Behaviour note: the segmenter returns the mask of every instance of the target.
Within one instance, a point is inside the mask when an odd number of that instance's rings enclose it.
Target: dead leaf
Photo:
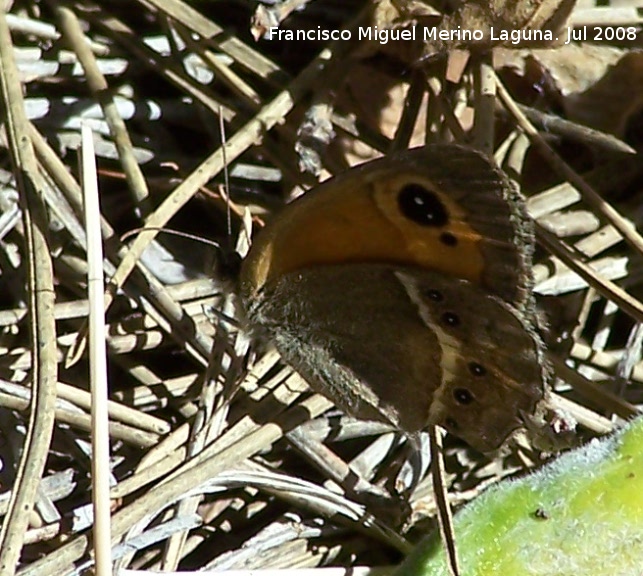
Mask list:
[[[251,19],[250,31],[255,41],[257,41],[265,35],[271,28],[276,27],[294,11],[300,9],[307,4],[309,0],[284,0],[269,7],[262,4],[258,5]]]
[[[584,91],[597,82],[606,72],[608,67],[616,63],[624,55],[624,50],[606,45],[582,44],[575,44],[571,43],[558,48],[512,50],[501,48],[494,50],[494,62],[497,69],[507,66],[511,66],[526,74],[526,62],[532,59],[540,63],[541,67],[549,73],[564,96],[574,93]]]
[[[604,75],[594,84],[582,92],[570,95],[565,101],[565,107],[569,119],[624,139],[626,135],[629,121],[643,109],[643,53],[637,52],[631,52],[626,54],[614,65],[608,68]]]
[[[416,29],[416,41],[422,45],[422,58],[456,48],[475,50],[485,50],[495,46],[505,46],[514,49],[527,46],[545,46],[562,44],[567,36],[562,31],[577,0],[496,0],[490,3],[482,0],[456,2],[456,8],[449,11],[440,12],[426,2],[418,0],[385,0],[375,5],[372,22],[374,26],[391,29],[398,28]],[[391,50],[385,45],[381,50]]]
[[[409,84],[387,74],[367,64],[358,63],[353,67],[339,96],[339,105],[342,110],[353,114],[373,130],[389,138],[393,138],[399,125]],[[380,154],[363,143],[341,135],[337,138],[342,144],[349,164],[351,165],[375,158]],[[424,140],[426,118],[425,111],[427,107],[423,106],[409,145],[410,147],[422,145]]]

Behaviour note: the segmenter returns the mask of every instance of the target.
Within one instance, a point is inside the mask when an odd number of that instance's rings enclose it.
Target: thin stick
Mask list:
[[[283,436],[284,432],[310,419],[315,418],[330,407],[330,402],[318,394],[307,398],[282,414],[272,422],[259,427],[243,438],[214,454],[207,450],[183,465],[169,478],[115,513],[113,525],[114,536],[120,537],[135,523],[143,519],[146,515],[165,508],[184,494],[187,486],[199,486],[234,463],[244,460]],[[87,549],[88,539],[86,534],[79,534],[48,555],[33,562],[22,571],[22,576],[33,576],[45,574],[58,574],[69,564],[81,558]]]
[[[542,130],[549,134],[556,134],[575,141],[615,152],[631,154],[637,153],[631,146],[611,134],[606,133],[562,118],[553,114],[549,114],[526,105],[518,104],[518,109],[524,113],[527,119]],[[498,111],[500,115],[510,116],[509,112],[505,109],[499,107]]]
[[[520,109],[498,77],[493,73],[496,79],[497,92],[501,101],[520,127],[528,136],[552,168],[580,192],[584,200],[593,208],[607,219],[619,232],[627,243],[639,254],[643,254],[643,239],[638,233],[632,224],[626,219],[606,201],[579,175],[551,148],[543,137]]]
[[[433,484],[433,488],[438,514],[438,521],[443,542],[445,546],[447,558],[447,562],[451,576],[460,576],[458,565],[452,514],[448,499],[445,483],[445,472],[442,443],[442,434],[440,430],[437,426],[430,426],[429,431],[431,458],[431,471]]]
[[[486,52],[471,59],[470,63],[473,65],[475,102],[474,143],[475,147],[490,156],[493,154],[494,147],[496,86],[491,52]]]
[[[39,172],[31,141],[27,135],[28,122],[11,38],[4,11],[0,11],[0,114],[4,120],[6,145],[9,150],[20,199],[25,239],[24,264],[26,275],[25,291],[29,316],[29,344],[32,351],[30,412],[24,443],[7,512],[0,530],[0,576],[13,576],[20,558],[26,532],[47,457],[54,425],[55,385],[57,380],[56,343],[56,327],[53,313],[54,307],[53,269],[45,232],[47,228],[47,216],[42,198],[43,182]]]
[[[572,270],[576,273],[605,298],[614,302],[627,314],[639,322],[643,322],[643,304],[638,300],[613,282],[601,276],[588,264],[584,263],[576,252],[572,248],[542,227],[537,225],[537,239],[551,254],[557,257]]]
[[[149,191],[143,174],[134,155],[133,146],[126,125],[117,108],[114,100],[109,92],[109,85],[100,70],[97,61],[88,44],[77,17],[69,8],[59,6],[55,10],[63,36],[75,52],[77,57],[85,72],[85,79],[88,87],[101,106],[106,120],[109,126],[129,188],[134,196],[138,208],[145,215],[150,211],[149,200]]]
[[[109,450],[108,394],[105,332],[103,258],[97,178],[93,143],[91,129],[84,122],[81,129],[82,146],[81,151],[81,169],[82,185],[85,207],[85,223],[87,240],[89,320],[89,355],[91,398],[92,436],[92,495],[94,515],[94,537],[93,541],[97,576],[112,576],[109,480],[110,476]]]

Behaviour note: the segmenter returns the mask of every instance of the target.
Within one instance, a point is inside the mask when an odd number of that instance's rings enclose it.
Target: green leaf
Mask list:
[[[639,418],[613,436],[591,442],[585,446],[565,454],[531,475],[515,480],[506,480],[489,489],[455,515],[454,526],[461,576],[519,575],[524,576],[629,576],[641,576],[643,572],[643,419]],[[444,551],[438,535],[434,534],[423,541],[396,572],[396,576],[449,576]]]

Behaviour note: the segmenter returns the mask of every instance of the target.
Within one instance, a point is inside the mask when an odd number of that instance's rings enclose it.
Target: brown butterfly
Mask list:
[[[483,452],[497,448],[522,423],[524,414],[532,414],[545,393],[547,374],[542,343],[534,324],[531,269],[534,231],[522,198],[504,175],[487,157],[471,149],[454,145],[432,145],[375,160],[329,180],[286,207],[258,236],[241,268],[240,293],[248,324],[256,333],[270,340],[285,359],[318,391],[358,418],[383,420],[411,434],[437,423]]]

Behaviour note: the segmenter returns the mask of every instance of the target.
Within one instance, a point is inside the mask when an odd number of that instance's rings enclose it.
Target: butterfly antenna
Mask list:
[[[132,236],[148,230],[154,230],[161,233],[173,235],[193,240],[216,248],[221,250],[221,243],[211,240],[189,233],[177,230],[162,227],[146,226],[132,229],[120,236],[120,242],[123,243]]]
[[[232,237],[231,212],[230,196],[229,175],[227,156],[227,144],[224,120],[223,119],[223,110],[221,105],[219,105],[219,123],[224,171],[224,195],[226,202],[227,235],[228,239]]]
[[[232,247],[229,236],[222,242],[215,241],[182,231],[160,227],[146,226],[132,229],[125,233],[120,237],[120,241],[123,243],[132,236],[148,230],[155,230],[164,234],[168,234],[196,241],[216,248],[218,256],[216,259],[216,269],[220,274],[223,279],[234,281],[239,275],[242,258]]]

